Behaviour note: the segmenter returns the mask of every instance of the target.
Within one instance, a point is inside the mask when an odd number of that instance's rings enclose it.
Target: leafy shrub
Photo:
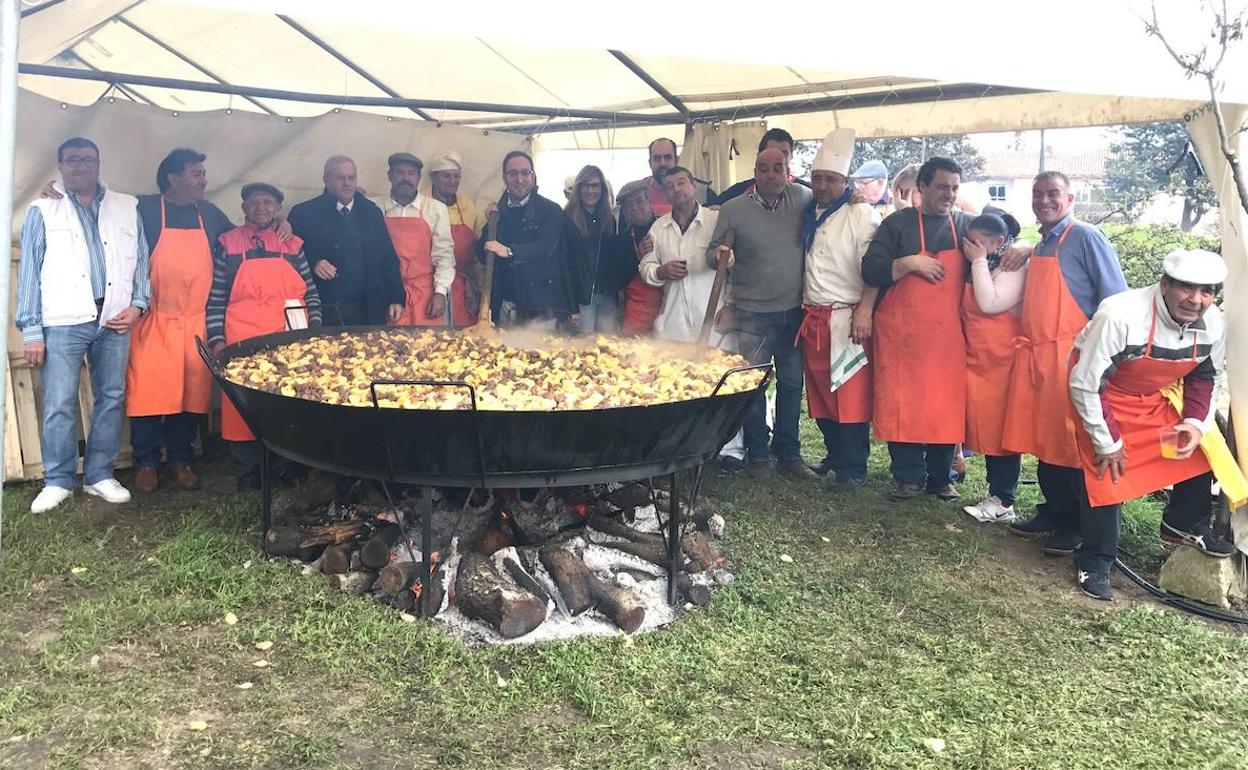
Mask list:
[[[1175,248],[1202,249],[1220,253],[1221,243],[1219,238],[1195,235],[1181,231],[1177,226],[1157,224],[1144,226],[1114,224],[1101,227],[1117,252],[1128,284],[1132,289],[1155,283],[1160,275],[1164,255]]]

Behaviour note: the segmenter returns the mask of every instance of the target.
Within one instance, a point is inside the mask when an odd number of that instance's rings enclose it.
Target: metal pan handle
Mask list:
[[[308,322],[308,326],[301,328],[310,328],[311,324],[310,321],[309,308],[307,304],[285,305],[283,310],[286,326],[286,331],[294,331],[295,327],[292,322],[292,311],[303,311],[304,317]]]
[[[195,335],[194,340],[197,349],[206,366],[211,372],[215,372],[214,356],[203,340],[199,335]]]
[[[383,379],[370,382],[369,389],[374,408],[380,409],[376,389],[378,385],[385,386],[419,386],[464,388],[468,390],[470,398],[473,428],[477,450],[479,470],[482,488],[486,488],[486,464],[484,452],[484,444],[479,422],[479,411],[474,386],[464,381],[406,380],[393,380]],[[386,451],[391,467],[391,478],[395,476],[389,442],[383,435],[383,440],[386,445]]]
[[[769,379],[772,372],[772,363],[761,363],[758,364],[736,367],[727,370],[721,377],[710,395],[710,399],[716,397],[728,378],[737,373],[755,370],[764,370],[766,373],[761,383],[760,387],[765,387]]]

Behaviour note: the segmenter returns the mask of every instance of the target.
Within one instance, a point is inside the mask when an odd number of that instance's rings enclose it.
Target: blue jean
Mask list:
[[[800,307],[778,312],[756,313],[733,307],[734,328],[738,335],[740,351],[754,364],[773,362],[776,376],[776,412],[773,432],[766,423],[766,399],[761,392],[750,406],[743,425],[746,450],[750,462],[767,461],[769,440],[774,446],[778,457],[782,462],[800,459],[800,442],[798,430],[804,374],[800,349],[794,345],[803,312]]]
[[[870,423],[841,423],[834,420],[822,418],[815,420],[824,438],[828,469],[835,472],[837,480],[842,481],[849,479],[865,479],[867,475],[867,463],[870,449],[869,434]]]
[[[891,461],[890,469],[895,479],[900,483],[923,486],[929,491],[935,491],[949,484],[949,471],[953,456],[955,444],[920,444],[896,442],[887,442]]]
[[[46,485],[69,489],[74,487],[78,449],[76,435],[77,409],[81,369],[84,358],[88,361],[94,404],[84,458],[84,483],[90,485],[113,477],[113,462],[119,452],[124,411],[125,377],[131,336],[99,327],[96,320],[69,326],[44,327],[46,354],[42,377],[44,413],[42,431],[42,450]]]
[[[1011,506],[1016,501],[1017,487],[1021,470],[1021,455],[1013,454],[1003,456],[985,455],[986,474],[989,487],[989,494],[998,497],[1006,507]]]
[[[162,447],[165,451],[168,466],[190,466],[193,459],[193,445],[203,414],[184,412],[179,414],[136,417],[131,417],[131,441],[133,448],[135,465],[140,468],[154,468],[159,467]]]
[[[580,305],[580,315],[579,332],[583,334],[601,333],[606,334],[616,334],[619,330],[618,293],[593,293],[590,304]]]

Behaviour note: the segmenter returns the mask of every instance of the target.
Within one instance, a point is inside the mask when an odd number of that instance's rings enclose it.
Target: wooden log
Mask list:
[[[645,618],[645,607],[637,593],[632,590],[613,585],[590,574],[591,587],[598,610],[608,617],[624,632],[631,634],[639,629]]]
[[[703,533],[698,531],[693,531],[681,537],[681,550],[700,571],[711,569],[719,565],[722,560],[717,550]]]
[[[587,519],[588,526],[602,533],[625,538],[631,542],[662,548],[664,544],[664,538],[659,533],[649,533],[641,532],[623,523],[596,513],[590,515]]]
[[[612,542],[598,542],[597,545],[618,550],[631,554],[666,570],[670,562],[665,544],[646,544],[627,541],[614,541]],[[687,560],[682,555],[678,555],[678,566],[683,568]]]
[[[473,550],[482,555],[489,556],[499,550],[514,545],[514,540],[509,534],[499,527],[492,525],[482,533]]]
[[[568,609],[570,615],[576,616],[595,606],[591,583],[596,579],[583,561],[572,552],[562,548],[547,546],[539,550],[539,558],[552,577]]]
[[[535,595],[540,600],[544,603],[550,602],[550,596],[546,590],[524,567],[517,558],[506,555],[503,559],[503,567],[507,572],[519,585]]]
[[[378,586],[382,592],[392,596],[409,589],[416,583],[420,572],[420,564],[416,562],[401,562],[389,564],[380,570],[378,578]]]
[[[624,486],[604,495],[602,499],[621,509],[626,509],[646,506],[652,504],[651,492],[648,486],[642,484],[633,483]]]
[[[320,562],[322,574],[344,574],[350,571],[352,556],[352,551],[348,545],[337,545],[326,548]]]
[[[373,535],[363,545],[360,550],[360,562],[366,568],[372,570],[379,570],[384,567],[390,562],[392,549],[403,539],[403,530],[399,525],[391,522],[383,522],[378,526]]]
[[[318,544],[337,545],[350,541],[362,532],[367,525],[362,521],[344,521],[309,529],[301,545],[314,545]]]
[[[330,586],[338,589],[348,595],[361,595],[368,592],[377,581],[378,573],[370,571],[355,571],[342,574],[327,574],[327,580]]]
[[[704,606],[709,603],[711,596],[710,586],[694,583],[688,573],[680,572],[677,578],[677,588],[680,595],[688,602],[697,606]]]
[[[490,558],[469,551],[462,556],[455,584],[457,606],[466,616],[484,621],[495,627],[504,638],[515,638],[527,634],[539,626],[546,618],[547,605],[533,595],[515,585],[511,579],[496,568]]]
[[[308,562],[315,560],[325,549],[324,544],[312,545],[302,545],[303,541],[306,537],[307,530],[295,527],[279,527],[270,527],[264,538],[263,549],[267,555],[295,558]]]

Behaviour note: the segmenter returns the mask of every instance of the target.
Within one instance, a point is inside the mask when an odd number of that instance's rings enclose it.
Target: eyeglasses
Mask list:
[[[505,177],[510,178],[526,178],[531,177],[533,173],[532,169],[526,168],[519,169],[510,169],[504,172]]]
[[[95,156],[69,156],[62,159],[62,163],[67,166],[74,167],[91,167],[98,166],[100,162],[99,158]]]

